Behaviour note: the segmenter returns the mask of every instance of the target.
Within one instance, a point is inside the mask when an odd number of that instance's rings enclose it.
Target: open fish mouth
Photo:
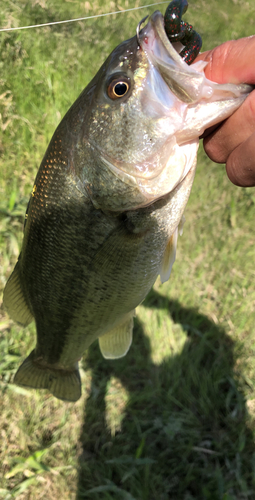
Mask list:
[[[171,43],[166,35],[163,15],[159,11],[155,11],[150,18],[146,26],[141,31],[140,28],[146,18],[141,21],[137,28],[137,39],[139,44],[146,54],[149,60],[154,67],[160,74],[166,84],[168,89],[172,91],[174,95],[184,103],[194,103],[202,97],[209,98],[212,94],[212,90],[208,88],[204,90],[204,74],[201,72],[207,63],[201,62],[199,66],[199,73],[187,65],[179,55],[183,45],[179,42],[175,43]],[[189,79],[192,78],[192,86]]]
[[[150,18],[146,26],[141,31],[140,28],[146,17],[141,21],[137,28],[137,39],[139,44],[147,56],[152,65],[156,68],[172,93],[185,104],[194,104],[203,99],[209,101],[212,97],[214,102],[218,100],[226,99],[229,97],[237,97],[241,94],[246,94],[252,90],[251,86],[243,84],[238,85],[230,84],[220,85],[206,79],[203,71],[207,63],[203,61],[196,62],[189,67],[179,54],[183,46],[180,42],[175,43],[171,43],[166,34],[163,14],[159,11],[155,11]],[[219,89],[217,97],[217,88]]]

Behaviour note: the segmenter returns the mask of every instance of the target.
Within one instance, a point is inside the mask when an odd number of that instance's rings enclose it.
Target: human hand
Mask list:
[[[211,130],[209,129],[203,134],[204,142],[204,148],[209,158],[218,163],[226,163],[226,170],[229,178],[235,185],[246,187],[251,186],[255,186],[255,89],[246,99],[239,109],[231,116],[223,122],[215,129]],[[195,61],[204,60],[209,62],[205,69],[205,74],[207,78],[218,83],[247,83],[255,86],[255,67],[254,63],[255,45],[255,36],[229,41],[209,51],[199,54]]]

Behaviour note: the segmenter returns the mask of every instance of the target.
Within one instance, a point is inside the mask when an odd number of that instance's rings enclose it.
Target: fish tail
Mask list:
[[[47,389],[57,398],[66,401],[75,402],[81,397],[81,382],[78,368],[71,370],[73,371],[52,368],[42,365],[36,361],[35,351],[33,350],[16,372],[14,379],[14,383],[21,386],[40,389]]]

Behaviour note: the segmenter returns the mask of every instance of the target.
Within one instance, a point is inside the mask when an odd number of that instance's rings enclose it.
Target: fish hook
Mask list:
[[[140,41],[139,37],[140,33],[140,28],[143,23],[144,23],[149,16],[148,15],[146,16],[141,20],[137,26],[136,31],[137,40],[139,47],[140,45]]]

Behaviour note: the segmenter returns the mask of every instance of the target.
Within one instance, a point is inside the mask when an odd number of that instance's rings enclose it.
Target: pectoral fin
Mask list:
[[[128,231],[124,224],[123,224],[111,232],[106,238],[96,253],[94,257],[92,265],[93,265],[94,269],[99,269],[101,274],[103,270],[114,269],[114,273],[117,270],[122,269],[123,262],[128,258],[130,259],[133,254],[136,254],[135,249],[141,245],[141,241],[144,237],[144,232],[134,233]]]
[[[66,401],[75,402],[81,397],[81,384],[78,366],[71,370],[65,370],[43,365],[38,362],[35,355],[35,351],[32,351],[19,368],[14,377],[14,383],[21,386],[40,389],[47,389],[57,398]]]
[[[125,317],[124,321],[119,324],[114,328],[99,338],[99,344],[102,355],[107,359],[116,359],[125,356],[128,351],[130,347],[132,342],[133,322],[133,318],[135,314],[134,310]]]
[[[176,253],[178,234],[178,229],[177,227],[173,234],[170,238],[167,244],[161,265],[160,272],[160,278],[162,283],[163,283],[169,279],[174,262],[176,257]]]
[[[169,279],[171,273],[172,267],[175,261],[176,255],[177,246],[178,234],[182,235],[185,218],[183,215],[178,226],[172,235],[169,240],[167,244],[161,265],[160,272],[160,278],[162,283],[163,283]]]
[[[4,290],[3,299],[3,303],[10,317],[16,322],[24,326],[26,326],[33,320],[33,316],[29,308],[23,293],[20,280],[20,265],[19,261],[18,261],[11,275],[8,280]]]

